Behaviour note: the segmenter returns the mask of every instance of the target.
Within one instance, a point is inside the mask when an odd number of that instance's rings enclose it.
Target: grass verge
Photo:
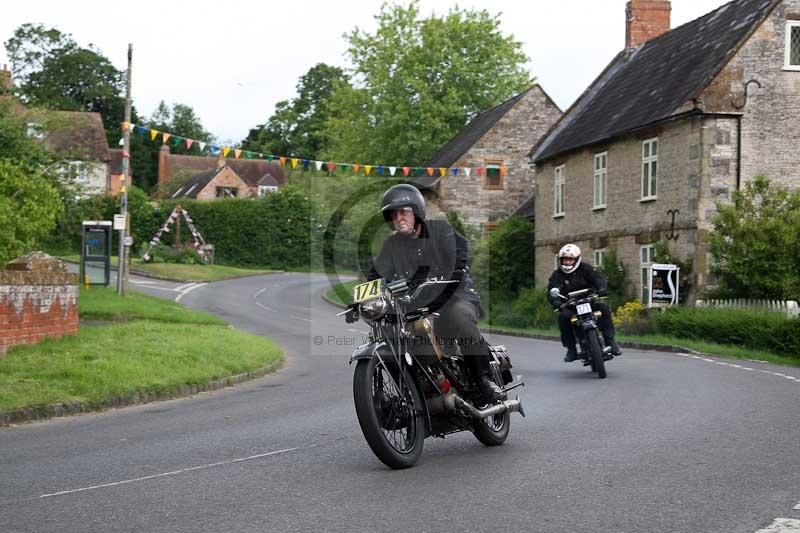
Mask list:
[[[131,263],[132,270],[157,277],[176,281],[193,282],[210,282],[255,275],[274,273],[277,270],[263,269],[256,269],[218,265],[163,263],[144,263],[138,258],[132,258]],[[67,255],[58,257],[63,260],[76,263],[80,263],[80,255]],[[111,265],[116,267],[118,261],[116,256],[111,256]]]
[[[781,365],[800,367],[800,360],[763,351],[755,350],[734,345],[729,345],[682,338],[660,335],[632,335],[616,334],[617,341],[642,344],[680,346],[695,351],[707,354],[729,357],[740,359],[761,361]],[[555,340],[559,340],[559,331],[555,328],[549,329],[517,328],[481,322],[480,327],[512,333],[520,333],[552,336]]]
[[[214,380],[263,368],[281,359],[283,353],[275,343],[267,339],[237,331],[216,318],[201,312],[188,310],[172,302],[134,293],[121,299],[111,290],[92,288],[81,292],[80,313],[81,319],[126,321],[121,323],[82,327],[77,335],[60,339],[48,340],[36,345],[14,347],[0,362],[0,410],[8,411],[20,408],[79,401],[91,404],[140,392],[158,392],[188,385],[199,385]]]
[[[360,283],[364,282],[361,280],[355,280],[337,284],[328,289],[325,294],[326,298],[334,302],[345,306],[352,302],[352,298],[353,288]],[[344,297],[345,293],[347,295],[346,300]],[[346,291],[343,294],[342,291]]]

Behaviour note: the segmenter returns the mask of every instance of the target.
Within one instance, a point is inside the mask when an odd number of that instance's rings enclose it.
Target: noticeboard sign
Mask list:
[[[679,267],[671,264],[663,264],[653,263],[650,269],[650,286],[648,307],[666,307],[677,304],[679,300]]]

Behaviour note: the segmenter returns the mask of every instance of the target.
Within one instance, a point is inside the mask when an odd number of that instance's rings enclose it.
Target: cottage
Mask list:
[[[626,45],[545,137],[530,152],[536,180],[536,280],[542,285],[553,268],[555,251],[565,242],[577,242],[590,262],[602,263],[607,250],[614,248],[623,261],[636,288],[643,293],[648,289],[648,268],[654,260],[654,244],[667,243],[673,256],[692,261],[695,292],[710,283],[708,241],[717,202],[728,202],[732,193],[756,175],[765,175],[786,186],[800,187],[800,169],[796,163],[800,128],[800,0],[735,0],[700,18],[669,31],[670,2],[665,0],[630,0],[626,12]]]
[[[561,116],[562,112],[538,84],[477,116],[452,139],[441,148],[425,166],[436,168],[465,167],[484,169],[467,175],[420,178],[416,180],[432,208],[433,212],[455,210],[465,223],[479,227],[486,231],[493,229],[499,221],[508,216],[529,194],[533,186],[533,173],[528,164],[527,155],[531,145],[537,142]]]

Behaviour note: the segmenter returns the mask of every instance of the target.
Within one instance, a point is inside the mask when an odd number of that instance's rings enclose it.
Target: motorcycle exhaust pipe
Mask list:
[[[506,400],[491,406],[484,409],[478,409],[455,394],[455,405],[466,412],[472,418],[478,420],[482,420],[492,416],[500,415],[509,412],[517,412],[524,417],[526,416],[524,408],[518,396],[513,400]]]

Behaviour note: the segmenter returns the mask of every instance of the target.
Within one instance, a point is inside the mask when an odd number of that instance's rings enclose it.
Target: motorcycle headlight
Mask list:
[[[388,305],[387,301],[381,297],[364,302],[359,305],[359,312],[361,317],[366,320],[377,320],[384,316],[386,313]]]

